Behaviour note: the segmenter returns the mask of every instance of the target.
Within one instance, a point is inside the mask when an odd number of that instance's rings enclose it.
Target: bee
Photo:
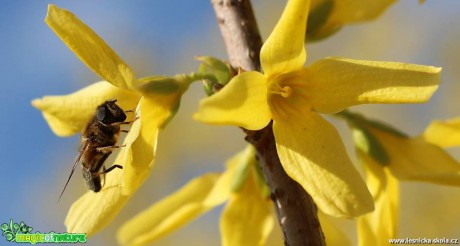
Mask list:
[[[91,118],[82,132],[81,139],[83,147],[80,149],[79,154],[74,163],[68,179],[59,197],[59,201],[63,194],[72,176],[77,165],[81,162],[83,176],[89,189],[95,192],[99,192],[102,188],[101,176],[117,168],[122,169],[122,166],[115,164],[106,170],[103,164],[108,157],[109,157],[113,150],[125,146],[120,146],[116,145],[120,131],[127,132],[127,131],[121,129],[120,125],[133,123],[131,122],[125,122],[127,117],[125,113],[128,112],[133,112],[133,110],[124,111],[116,104],[117,100],[115,99],[106,101],[97,107],[95,115]]]

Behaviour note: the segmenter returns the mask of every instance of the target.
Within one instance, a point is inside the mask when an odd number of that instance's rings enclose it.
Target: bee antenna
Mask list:
[[[71,178],[75,170],[75,169],[81,158],[81,157],[88,147],[88,145],[89,141],[87,139],[84,146],[80,151],[80,154],[78,156],[74,164],[73,165],[71,172],[67,181],[58,199],[58,204],[60,200]]]

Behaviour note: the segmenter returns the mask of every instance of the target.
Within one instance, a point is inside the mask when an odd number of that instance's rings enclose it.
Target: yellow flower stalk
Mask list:
[[[458,136],[459,131],[457,119],[446,121],[435,121],[419,136],[411,138],[391,127],[376,121],[366,119],[359,115],[347,112],[343,113],[353,129],[353,134],[357,148],[357,154],[366,171],[368,187],[375,200],[375,211],[358,218],[358,225],[359,245],[388,245],[388,238],[397,238],[398,225],[399,185],[400,180],[429,182],[437,184],[456,186],[460,186],[460,164],[439,146],[451,146],[456,138],[446,138],[442,142],[441,137],[446,136],[446,132]],[[440,140],[438,145],[430,143],[425,139]]]
[[[308,38],[315,39],[320,39],[328,36],[339,30],[343,25],[357,23],[367,21],[374,19],[384,12],[389,6],[396,2],[396,0],[376,0],[372,1],[360,0],[312,0],[311,10],[313,19],[309,20],[313,22],[308,26],[313,29],[307,32]]]
[[[268,125],[273,119],[273,129],[279,158],[288,175],[299,183],[313,198],[321,210],[330,215],[346,217],[354,217],[373,210],[373,200],[364,182],[348,157],[340,137],[335,128],[322,117],[320,113],[333,114],[351,106],[367,103],[419,103],[426,102],[436,90],[440,81],[441,68],[393,62],[366,61],[341,58],[326,58],[304,67],[307,55],[304,45],[306,23],[310,4],[309,0],[290,0],[272,33],[263,46],[260,54],[263,73],[252,71],[243,73],[235,77],[218,93],[201,101],[199,110],[195,116],[196,119],[210,124],[235,125],[251,130],[258,130]]]
[[[265,186],[257,176],[255,169],[254,150],[249,146],[227,162],[227,170],[221,174],[210,173],[194,179],[188,183],[178,191],[150,207],[123,225],[117,236],[119,242],[123,245],[145,245],[155,241],[189,223],[211,209],[227,201],[227,205],[223,211],[220,224],[222,239],[222,245],[265,245],[266,240],[274,225],[274,221],[272,205],[266,193],[260,188]]]
[[[153,77],[142,79],[137,79],[132,69],[93,31],[73,14],[54,5],[49,5],[45,21],[66,45],[92,70],[105,80],[94,84],[69,95],[63,96],[48,96],[32,101],[33,106],[41,110],[53,132],[60,136],[69,136],[80,132],[88,121],[95,113],[96,107],[108,99],[117,99],[120,106],[125,110],[137,108],[136,115],[139,119],[134,122],[124,142],[126,146],[122,148],[115,162],[123,166],[123,170],[116,170],[107,175],[104,188],[98,194],[90,191],[73,204],[67,216],[65,223],[69,232],[87,233],[89,237],[109,224],[122,208],[126,202],[146,179],[154,162],[158,132],[176,112],[181,96],[187,89],[191,81],[179,75],[173,78]]]

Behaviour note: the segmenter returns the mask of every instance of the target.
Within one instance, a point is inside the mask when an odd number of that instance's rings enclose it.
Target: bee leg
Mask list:
[[[137,120],[140,119],[138,116],[133,120],[131,121],[121,122],[117,122],[110,124],[113,125],[127,125],[131,124]]]
[[[115,145],[113,146],[109,146],[95,148],[97,149],[95,150],[102,153],[106,153],[111,152],[111,149],[120,148],[127,146],[125,145],[119,146]]]
[[[102,166],[103,170],[101,173],[98,173],[99,176],[102,176],[102,187],[106,186],[105,185],[105,181],[106,181],[105,177],[106,171],[105,166]]]
[[[131,109],[129,110],[125,110],[124,113],[131,113],[135,112],[135,109]]]
[[[104,165],[102,168],[103,168],[103,171],[97,174],[98,176],[102,176],[102,187],[106,186],[105,185],[105,174],[109,173],[110,172],[116,168],[123,169],[123,167],[121,165],[115,164],[110,167],[111,168],[106,169]]]
[[[99,174],[104,174],[108,173],[116,168],[123,169],[123,167],[121,165],[115,164],[110,167],[111,168],[105,169],[105,167],[103,167],[103,172],[102,172]]]
[[[122,122],[115,123],[113,124],[127,125],[131,124],[140,118],[138,117],[137,116],[134,120],[130,121]]]
[[[123,122],[115,123],[111,125],[117,124],[120,125],[127,125],[131,124],[135,121],[139,119],[138,115],[133,121]],[[129,130],[121,130],[121,132],[125,133],[129,133]]]

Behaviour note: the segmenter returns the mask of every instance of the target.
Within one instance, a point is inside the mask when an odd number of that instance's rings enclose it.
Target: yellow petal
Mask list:
[[[264,75],[257,72],[245,72],[233,78],[222,90],[210,97],[206,98],[201,101],[199,110],[194,116],[195,119],[209,124],[234,125],[242,127],[251,130],[258,130],[266,126],[271,119],[271,115],[267,100],[267,81]]]
[[[318,211],[318,217],[320,221],[322,231],[323,231],[326,241],[326,245],[330,245],[332,246],[336,245],[345,246],[350,246],[352,245],[349,239],[345,233],[331,221],[331,217],[325,214],[320,211]]]
[[[48,11],[45,21],[61,40],[93,71],[105,80],[120,88],[132,88],[133,83],[136,79],[135,75],[131,68],[89,27],[71,12],[60,8],[55,5],[49,4]]]
[[[134,122],[130,131],[134,129],[139,129],[136,134],[130,134],[130,136],[125,142],[128,153],[125,160],[123,161],[124,165],[123,186],[123,194],[127,195],[132,193],[146,180],[150,173],[150,169],[154,163],[159,129],[156,118],[149,116],[155,110],[154,103],[153,105],[144,97],[142,97],[139,104],[140,110],[140,119],[138,119]]]
[[[132,147],[130,144],[138,139],[142,132],[140,120],[136,120],[132,126],[124,142],[125,147],[122,148],[114,163],[124,166],[123,171],[117,169],[105,175],[106,181],[104,187],[100,192],[96,193],[89,191],[82,197],[73,204],[67,216],[65,223],[69,232],[82,232],[86,233],[90,236],[101,230],[113,220],[129,199],[135,192],[143,182],[148,175],[143,174],[135,184],[130,187],[130,192],[124,192],[126,169],[129,165],[127,161],[131,160]]]
[[[242,189],[239,193],[234,194],[225,208],[222,214],[220,223],[222,239],[222,245],[226,246],[241,245],[251,245],[255,246],[260,245],[265,245],[267,239],[274,226],[274,221],[271,202],[269,198],[263,197],[255,176],[254,170],[252,170]]]
[[[123,225],[120,229],[117,236],[120,243],[124,245],[143,245],[153,241],[181,227],[212,208],[213,207],[203,206],[203,202],[212,190],[219,176],[216,174],[209,174],[196,178],[188,183],[178,191],[147,209]]]
[[[289,0],[280,19],[269,37],[262,47],[260,55],[261,63],[262,68],[265,74],[270,75],[294,71],[302,68],[306,60],[306,52],[304,47],[307,18],[309,10],[310,0]]]
[[[319,115],[312,112],[309,113],[305,112],[288,121],[284,121],[278,120],[274,122],[273,129],[275,137],[277,149],[283,167],[289,176],[299,183],[312,197],[320,209],[324,212],[331,215],[339,217],[354,217],[368,212],[373,210],[373,200],[363,180],[349,159],[339,135],[334,127]]]
[[[358,218],[358,231],[359,245],[365,246],[370,245],[374,245],[379,246],[388,245],[388,239],[397,238],[398,224],[399,192],[399,181],[391,174],[387,168],[377,163],[370,157],[358,151],[358,155],[365,166],[367,176],[366,181],[369,189],[375,200],[375,211]]]
[[[171,119],[178,107],[182,93],[177,93],[169,95],[155,94],[148,96],[143,96],[139,102],[140,108],[140,119],[134,122],[133,127],[139,123],[141,129],[139,135],[127,140],[126,143],[126,147],[129,151],[129,153],[126,157],[124,169],[124,174],[123,193],[128,194],[136,190],[146,179],[149,175],[154,163],[159,130]]]
[[[323,38],[340,29],[343,25],[372,20],[384,12],[389,6],[395,2],[395,0],[378,0],[374,1],[358,0],[312,0],[311,13],[309,14],[313,14],[316,22],[313,22],[314,31],[310,29],[310,24],[308,27],[308,38],[320,39]],[[321,14],[324,16],[315,16]]]
[[[231,184],[234,178],[237,166],[241,161],[245,161],[246,157],[248,151],[243,151],[228,161],[226,172],[219,176],[215,174],[209,174],[195,179],[191,181],[177,192],[157,203],[128,222],[121,228],[118,234],[118,239],[122,244],[137,245],[142,245],[154,241],[167,234],[183,226],[214,207],[221,204],[230,197],[231,189]],[[141,227],[136,225],[142,225]]]
[[[101,191],[97,192],[89,191],[75,202],[70,209],[65,220],[65,224],[69,233],[87,233],[88,237],[90,237],[108,225],[116,216],[124,206],[130,197],[122,195],[121,190],[121,186],[123,171],[119,169],[116,169],[105,175],[105,184]],[[126,153],[126,150],[121,150],[115,161],[116,164],[122,164],[121,160],[123,160]]]
[[[232,192],[236,192],[240,191],[245,184],[248,178],[251,169],[254,163],[256,162],[255,157],[255,150],[253,146],[249,144],[247,144],[246,148],[242,151],[239,152],[234,156],[226,162],[227,169],[235,170],[233,175],[231,185]]]
[[[422,136],[426,141],[439,146],[444,147],[454,147],[460,145],[460,118],[457,118],[444,121],[432,121],[425,131]]]
[[[117,236],[119,242],[124,245],[143,245],[154,241],[187,224],[216,206],[227,200],[230,195],[230,173],[226,172],[224,175],[208,174],[194,179],[188,183],[178,191],[150,207],[123,225],[120,229]]]
[[[343,23],[343,24],[356,22],[370,20],[376,17],[386,10],[388,6],[395,2],[395,0],[378,0],[374,1],[358,0],[337,0],[333,2],[335,6],[330,18],[330,22]]]
[[[326,58],[316,62],[307,68],[308,79],[307,84],[308,86],[309,96],[315,110],[322,113],[335,113],[354,105],[369,103],[422,103],[428,101],[437,88],[440,82],[441,74],[441,68],[411,64],[400,63],[356,60],[341,58]]]
[[[45,118],[53,132],[59,136],[69,136],[80,132],[84,127],[92,116],[94,116],[98,105],[109,99],[118,99],[117,105],[126,110],[134,108],[140,98],[136,93],[116,87],[107,82],[103,81],[91,85],[71,94],[63,96],[46,96],[40,99],[36,99],[32,101],[32,105],[42,111]]]
[[[386,10],[386,8],[396,1],[394,0],[376,0],[371,2],[364,0],[342,0],[338,1],[334,1],[335,5],[334,10],[330,19],[331,22],[339,22],[344,24],[368,20],[370,20],[376,17]]]
[[[398,179],[431,182],[446,185],[460,186],[460,164],[445,151],[438,146],[429,143],[420,138],[402,138],[374,128],[370,128],[373,134],[379,138],[390,158],[390,162],[388,166],[390,170]]]

